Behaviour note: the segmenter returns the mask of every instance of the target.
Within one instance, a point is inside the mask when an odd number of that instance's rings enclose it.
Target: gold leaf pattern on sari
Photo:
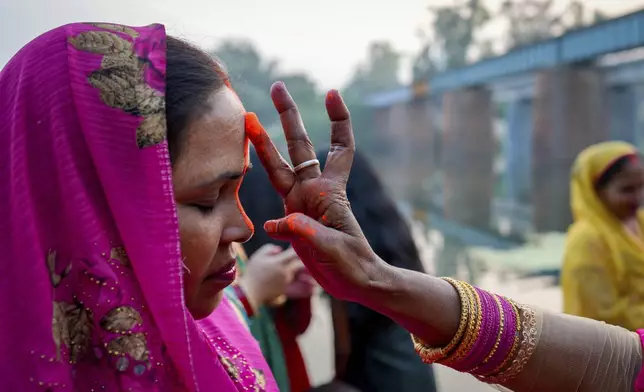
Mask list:
[[[56,273],[56,251],[49,250],[46,260],[51,282],[54,288],[58,286],[62,277]]]
[[[54,288],[58,287],[62,279],[71,273],[72,265],[73,264],[69,263],[60,275],[56,271],[56,265],[57,255],[56,251],[50,250],[47,255],[46,262],[50,277],[50,280]]]
[[[100,322],[100,326],[107,331],[117,333],[125,333],[132,330],[134,327],[143,323],[141,315],[136,309],[128,306],[120,306],[113,309],[102,318]]]
[[[109,353],[113,355],[119,355],[128,354],[135,360],[140,361],[144,361],[148,359],[148,355],[149,353],[145,336],[143,333],[135,333],[137,334],[126,335],[118,337],[108,342],[107,347]]]
[[[239,370],[231,360],[223,356],[220,356],[220,361],[229,375],[232,379],[237,380],[240,378],[240,372]]]
[[[255,374],[256,380],[256,385],[255,387],[256,391],[260,391],[265,389],[266,387],[266,378],[263,371],[259,369],[252,369],[253,373]]]
[[[76,363],[86,352],[90,343],[93,329],[92,314],[80,304],[74,304],[54,301],[52,327],[54,341],[57,351],[57,358],[60,359],[62,345],[68,347],[71,362]]]
[[[166,128],[166,123],[165,114],[161,113],[147,116],[138,128],[137,137],[137,144],[140,146],[154,145],[159,143],[165,139],[167,133]]]
[[[104,69],[117,68],[130,68],[134,70],[138,70],[141,66],[140,60],[132,53],[119,53],[114,55],[108,56],[104,56],[101,63],[101,67]]]
[[[105,55],[101,61],[101,69],[94,71],[89,77],[90,84],[99,90],[102,101],[110,107],[117,108],[136,116],[142,117],[142,121],[137,129],[136,136],[137,147],[143,148],[161,143],[166,139],[167,129],[165,118],[165,100],[162,94],[148,85],[145,80],[144,74],[151,65],[138,58],[131,42],[114,33],[106,31],[91,31],[82,33],[69,38],[69,42],[77,49],[93,53]],[[108,24],[93,24],[98,27],[126,33],[133,37],[139,36],[132,28]]]
[[[138,37],[139,33],[135,30],[127,26],[118,25],[109,23],[89,23],[90,25],[104,29],[113,31],[120,32],[127,34],[134,38]]]
[[[116,34],[106,31],[88,31],[69,38],[69,41],[76,49],[93,53],[106,55],[110,54],[127,53],[131,53],[133,48],[132,43]]]
[[[111,249],[110,254],[110,258],[116,260],[122,265],[126,267],[129,267],[131,263],[124,248],[122,247],[116,247]]]

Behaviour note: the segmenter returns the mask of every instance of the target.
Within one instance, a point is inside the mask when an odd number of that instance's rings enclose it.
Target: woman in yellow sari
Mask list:
[[[644,238],[642,234],[644,215],[639,208],[644,180],[644,172],[635,147],[625,142],[606,142],[591,146],[580,153],[574,165],[571,183],[571,203],[574,221],[568,232],[562,274],[565,313],[591,318],[633,330],[644,327]]]

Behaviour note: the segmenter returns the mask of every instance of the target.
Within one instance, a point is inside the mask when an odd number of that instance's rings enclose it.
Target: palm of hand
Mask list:
[[[275,84],[270,92],[280,116],[294,169],[283,159],[253,113],[247,115],[247,131],[274,186],[284,199],[286,218],[267,222],[265,228],[270,235],[291,242],[296,252],[314,277],[327,292],[341,299],[353,299],[357,290],[369,284],[375,257],[352,214],[346,196],[345,189],[353,158],[354,144],[348,111],[337,92],[331,91],[327,96],[326,104],[331,124],[331,147],[324,172],[320,170],[319,163],[299,169],[298,165],[315,159],[315,151],[304,128],[295,104],[283,85]]]

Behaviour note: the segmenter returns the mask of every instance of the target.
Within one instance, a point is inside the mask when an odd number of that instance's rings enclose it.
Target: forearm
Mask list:
[[[422,358],[473,374],[483,381],[502,384],[520,392],[549,390],[554,392],[565,391],[591,392],[608,390],[623,391],[632,390],[633,380],[641,367],[641,351],[637,337],[626,330],[586,319],[556,314],[543,314],[536,310],[455,281],[451,283],[425,275],[388,268],[372,285],[371,294],[363,303],[398,322],[423,341],[424,347],[432,349],[433,360],[418,351]],[[436,349],[445,347],[457,333],[459,321],[463,315],[470,320],[463,336],[456,347],[438,355]],[[490,351],[491,337],[496,337],[494,348]],[[495,297],[498,307],[489,306]],[[465,313],[461,314],[462,305]]]
[[[450,283],[426,274],[397,268],[385,264],[368,291],[368,295],[362,300],[362,304],[378,312],[387,316],[431,346],[438,347],[444,346],[450,342],[457,332],[461,315],[461,307],[458,293]]]

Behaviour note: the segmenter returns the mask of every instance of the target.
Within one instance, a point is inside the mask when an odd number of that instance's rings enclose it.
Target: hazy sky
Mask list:
[[[411,55],[419,45],[416,36],[416,28],[429,24],[429,17],[425,7],[433,5],[449,4],[451,0],[333,0],[317,1],[295,0],[146,0],[0,0],[0,66],[4,65],[17,50],[39,34],[62,24],[80,21],[107,21],[132,25],[142,25],[158,22],[164,23],[171,34],[181,36],[208,48],[224,37],[247,37],[255,42],[264,55],[279,59],[285,70],[304,70],[316,79],[323,88],[339,87],[347,80],[356,64],[363,58],[369,42],[378,39],[387,39],[399,49]],[[587,5],[603,10],[612,16],[644,7],[644,0],[583,0]],[[492,9],[496,9],[502,0],[486,0]],[[501,27],[490,26],[487,33],[494,35]],[[566,0],[557,0],[561,6]]]

